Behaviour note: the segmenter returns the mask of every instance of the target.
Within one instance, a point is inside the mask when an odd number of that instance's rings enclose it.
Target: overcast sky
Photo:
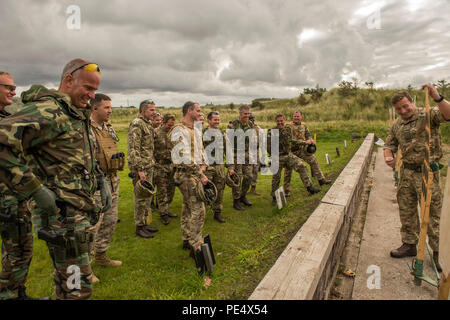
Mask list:
[[[141,0],[127,1],[1,0],[0,18],[0,70],[12,73],[19,88],[18,93],[36,83],[57,87],[63,66],[72,58],[82,58],[98,63],[102,69],[102,83],[99,91],[113,97],[113,106],[137,105],[142,99],[151,98],[159,105],[179,106],[189,99],[203,103],[246,103],[257,97],[295,97],[305,87],[312,87],[318,84],[329,89],[341,81],[356,77],[362,82],[373,81],[376,86],[395,87],[418,86],[426,82],[442,79],[450,80],[450,0],[383,0],[379,1],[351,0],[340,1],[332,0],[313,1],[297,0]]]

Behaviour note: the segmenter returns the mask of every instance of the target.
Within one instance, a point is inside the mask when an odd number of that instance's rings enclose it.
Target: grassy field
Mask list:
[[[227,221],[224,225],[213,220],[211,209],[207,208],[207,215],[203,234],[211,234],[217,262],[210,286],[206,287],[203,278],[196,273],[194,261],[189,256],[187,251],[181,249],[181,234],[179,216],[173,219],[167,227],[161,223],[158,213],[153,213],[154,221],[152,225],[157,226],[160,230],[153,239],[143,239],[135,236],[135,228],[133,216],[133,201],[131,179],[127,177],[128,169],[120,173],[121,182],[120,187],[119,214],[121,221],[117,227],[108,255],[124,262],[121,268],[106,268],[93,265],[94,272],[102,281],[94,286],[92,299],[246,299],[276,260],[284,248],[315,208],[330,186],[323,187],[321,192],[313,196],[308,195],[296,173],[292,180],[292,197],[288,198],[288,206],[280,211],[271,205],[270,189],[271,185],[271,176],[259,176],[257,189],[262,196],[249,195],[249,199],[253,204],[252,208],[239,212],[232,209],[231,189],[226,187],[224,201],[224,216]],[[318,150],[316,155],[326,176],[334,180],[359,147],[362,139],[351,143],[350,135],[344,132],[338,135],[322,130],[317,136]],[[28,291],[31,296],[53,295],[53,285],[51,275],[51,262],[44,242],[36,239],[33,259],[28,282]],[[181,208],[181,195],[178,188],[171,209],[179,215]],[[126,129],[119,130],[120,142],[119,150],[126,151]],[[324,153],[329,153],[332,160],[330,165],[326,164]],[[341,157],[336,156],[336,147],[341,149]],[[348,148],[344,148],[344,139],[348,140]]]

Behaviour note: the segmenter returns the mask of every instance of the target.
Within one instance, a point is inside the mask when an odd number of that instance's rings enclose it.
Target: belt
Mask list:
[[[422,172],[422,165],[417,165],[405,163],[403,163],[403,167],[407,169],[412,170],[419,173]]]

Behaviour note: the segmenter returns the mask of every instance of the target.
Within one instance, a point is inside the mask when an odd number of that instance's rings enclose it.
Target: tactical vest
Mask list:
[[[95,156],[98,161],[99,161],[101,170],[108,175],[114,174],[118,171],[123,170],[125,162],[124,154],[119,152],[116,142],[110,135],[108,130],[101,130],[94,126],[92,126],[93,131],[95,135],[97,141],[98,149]]]

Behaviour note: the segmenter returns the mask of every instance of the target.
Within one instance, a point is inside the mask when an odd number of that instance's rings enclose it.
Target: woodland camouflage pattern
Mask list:
[[[402,154],[402,160],[404,164],[421,166],[425,159],[426,151],[426,134],[425,130],[426,124],[426,113],[424,108],[416,108],[415,112],[409,119],[404,120],[399,116],[391,126],[384,148],[396,153],[400,147]],[[422,190],[422,173],[403,166],[401,166],[400,179],[397,190],[397,201],[399,205],[399,212],[402,225],[401,229],[402,243],[417,244],[420,231],[420,224],[417,210],[417,206]],[[429,243],[433,251],[439,251],[439,226],[440,214],[442,206],[442,194],[439,181],[439,171],[435,171],[432,187],[432,192],[430,208],[430,220],[428,229]],[[440,128],[440,124],[446,122],[450,122],[445,120],[437,107],[430,109],[431,136],[430,143],[430,162],[438,162],[443,156],[442,150]]]
[[[2,214],[13,214],[17,217],[10,222],[0,221],[0,232],[2,240],[1,255],[2,253],[2,271],[0,274],[0,300],[13,299],[18,298],[20,293],[20,287],[24,288],[32,257],[33,241],[31,215],[27,209],[25,200],[20,202],[17,199],[4,183],[0,182],[0,210]],[[0,110],[0,118],[4,118],[11,115],[4,110]]]

